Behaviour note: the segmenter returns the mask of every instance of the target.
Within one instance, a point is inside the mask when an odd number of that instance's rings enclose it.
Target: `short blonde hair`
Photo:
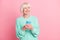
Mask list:
[[[21,6],[20,10],[21,9],[22,12],[25,7],[30,7],[30,4],[28,2],[24,2]]]

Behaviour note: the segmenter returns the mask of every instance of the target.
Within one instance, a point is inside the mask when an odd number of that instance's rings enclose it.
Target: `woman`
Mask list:
[[[30,4],[28,3],[23,3],[21,7],[21,11],[23,14],[24,15],[16,19],[16,34],[17,38],[19,38],[21,40],[38,40],[38,36],[40,32],[39,29],[38,21],[36,17],[30,15]]]

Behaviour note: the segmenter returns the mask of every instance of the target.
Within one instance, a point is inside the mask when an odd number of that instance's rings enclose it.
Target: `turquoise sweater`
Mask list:
[[[37,18],[33,16],[31,16],[27,19],[26,19],[22,16],[16,19],[16,37],[20,39],[21,40],[38,40],[38,36],[40,32],[40,28],[39,30],[40,27],[39,27]],[[28,20],[33,27],[33,30],[25,29],[27,30],[22,30],[23,26],[25,25]]]

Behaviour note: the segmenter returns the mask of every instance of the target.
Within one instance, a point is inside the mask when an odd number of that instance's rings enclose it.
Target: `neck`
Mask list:
[[[26,18],[27,18],[31,15],[25,15],[24,13],[23,17]]]

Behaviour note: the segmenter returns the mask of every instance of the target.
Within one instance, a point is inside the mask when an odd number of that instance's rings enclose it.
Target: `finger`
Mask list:
[[[21,29],[26,30],[26,28],[24,27]]]

